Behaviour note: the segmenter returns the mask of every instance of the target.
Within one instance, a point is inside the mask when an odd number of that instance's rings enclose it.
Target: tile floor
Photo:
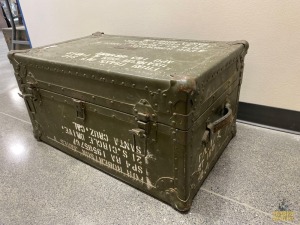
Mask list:
[[[191,210],[185,214],[178,213],[169,206],[49,146],[35,140],[32,134],[32,128],[22,99],[17,95],[18,91],[12,68],[7,59],[6,55],[8,50],[0,31],[0,172],[0,224],[127,224],[256,224],[300,224],[300,136],[256,127],[239,123],[237,135],[229,145],[212,171],[194,200]],[[278,210],[279,204],[283,201],[294,214],[294,220],[289,222],[278,222],[272,220],[272,213]]]

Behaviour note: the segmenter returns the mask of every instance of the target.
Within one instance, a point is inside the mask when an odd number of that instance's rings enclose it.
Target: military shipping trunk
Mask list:
[[[40,140],[121,180],[171,205],[178,210],[185,211],[190,209],[193,198],[224,149],[236,133],[236,115],[243,70],[244,58],[248,48],[248,43],[244,41],[224,42],[166,39],[105,35],[99,32],[90,36],[65,42],[28,50],[9,52],[8,56],[14,68],[21,94],[25,101],[33,127],[35,139]]]

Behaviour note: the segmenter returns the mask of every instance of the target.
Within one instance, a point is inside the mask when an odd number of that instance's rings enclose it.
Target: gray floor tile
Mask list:
[[[0,122],[2,126],[0,132],[0,177],[1,181],[0,186],[0,224],[7,224],[273,224],[271,217],[204,191],[200,191],[195,199],[192,210],[186,214],[181,214],[170,207],[147,195],[51,147],[35,140],[32,134],[30,125],[0,114]]]
[[[18,96],[19,91],[12,66],[9,62],[7,55],[8,50],[5,44],[4,39],[2,32],[0,32],[0,76],[1,80],[0,85],[0,112],[8,114],[27,121],[30,121],[28,114],[24,112],[26,112],[26,107],[24,102],[22,98]]]
[[[18,118],[26,121],[30,122],[30,119],[28,114],[27,111],[24,100],[17,94],[20,93],[19,88],[15,85],[4,93],[0,94],[0,113],[4,113]]]
[[[0,76],[1,80],[0,85],[0,112],[8,114],[19,118],[28,121],[30,121],[28,114],[24,112],[26,112],[26,107],[24,102],[22,98],[18,96],[19,91],[12,66],[9,62],[7,55],[8,50],[6,45],[4,39],[2,32],[0,32]]]
[[[1,80],[0,85],[0,94],[5,92],[10,89],[14,86],[16,82],[15,80],[13,68],[9,61],[7,57],[8,49],[5,42],[2,31],[1,33],[0,31],[0,76]]]
[[[271,213],[275,210],[277,210],[279,205],[284,199],[290,210],[294,211],[295,215],[295,222],[300,224],[300,136],[256,127],[243,124],[238,124],[238,131],[237,135],[232,141],[227,148],[205,182],[203,188],[210,190],[244,203],[248,204],[266,212]]]

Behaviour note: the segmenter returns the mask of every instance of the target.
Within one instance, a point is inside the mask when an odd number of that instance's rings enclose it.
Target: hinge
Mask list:
[[[85,118],[85,107],[84,102],[76,99],[73,99],[74,104],[75,102],[76,111],[76,115],[78,119],[84,120]]]
[[[33,113],[37,112],[35,107],[34,102],[38,102],[36,103],[41,104],[41,96],[39,92],[39,89],[35,87],[32,85],[24,85],[26,84],[20,86],[25,89],[26,93],[18,93],[18,95],[24,99],[28,106],[30,111]]]

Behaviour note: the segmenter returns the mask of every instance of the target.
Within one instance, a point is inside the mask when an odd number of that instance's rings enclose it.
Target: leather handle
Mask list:
[[[225,106],[226,114],[217,120],[213,122],[208,124],[207,127],[210,130],[214,133],[220,130],[228,125],[232,122],[232,111],[231,106],[228,102]]]
[[[227,102],[224,109],[226,110],[226,111],[225,115],[215,121],[208,124],[207,127],[207,128],[202,138],[202,142],[205,146],[207,144],[210,138],[211,134],[216,132],[227,126],[231,123],[233,118],[232,113],[231,105],[228,103]]]

